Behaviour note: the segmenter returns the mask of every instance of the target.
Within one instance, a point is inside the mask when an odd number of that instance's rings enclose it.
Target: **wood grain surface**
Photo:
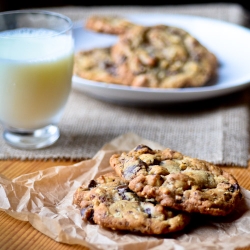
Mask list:
[[[0,212],[0,250],[43,250],[47,249],[60,250],[84,250],[88,249],[79,245],[70,245],[64,244],[57,242],[41,233],[35,229],[27,222],[20,221],[15,219],[8,215],[4,212]],[[71,161],[27,161],[9,160],[4,161],[0,161],[0,173],[10,179],[17,177],[24,174],[46,169],[55,166],[61,165],[68,166],[73,164],[77,162]],[[235,176],[238,181],[240,185],[246,189],[250,190],[250,165],[248,168],[244,168],[235,166],[230,166],[222,167],[221,167]],[[250,250],[250,244],[249,247],[237,248],[237,250]]]

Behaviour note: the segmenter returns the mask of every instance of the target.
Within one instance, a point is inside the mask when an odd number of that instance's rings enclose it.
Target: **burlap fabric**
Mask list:
[[[166,105],[155,107],[139,107],[123,106],[97,100],[90,97],[81,92],[72,89],[67,105],[60,124],[61,136],[57,143],[49,148],[31,151],[15,149],[5,144],[2,138],[0,142],[0,159],[71,159],[80,160],[93,157],[98,150],[106,143],[118,136],[131,132],[136,134],[146,139],[152,140],[160,144],[182,152],[187,155],[200,158],[218,164],[247,166],[249,147],[249,110],[248,106],[250,93],[249,89],[223,97],[186,104]],[[238,4],[201,4],[197,5],[145,7],[136,6],[96,7],[87,7],[71,6],[50,8],[46,9],[67,15],[74,21],[81,21],[93,14],[118,14],[122,15],[136,13],[158,13],[185,14],[209,17],[226,21],[241,25],[246,26],[247,16],[243,9]]]

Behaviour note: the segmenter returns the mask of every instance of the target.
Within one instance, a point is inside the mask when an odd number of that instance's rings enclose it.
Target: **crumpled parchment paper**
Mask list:
[[[226,217],[213,217],[197,215],[193,219],[190,224],[184,231],[164,236],[144,236],[128,233],[116,232],[101,228],[97,225],[92,225],[82,221],[79,210],[72,203],[73,195],[75,191],[82,183],[86,182],[95,177],[111,171],[109,164],[109,159],[111,155],[118,152],[130,150],[139,144],[143,143],[155,149],[163,149],[163,146],[151,141],[146,140],[132,133],[129,133],[116,138],[112,141],[101,148],[92,159],[80,162],[70,166],[56,166],[45,170],[23,175],[12,180],[0,175],[0,209],[16,219],[29,222],[33,227],[56,241],[71,244],[78,244],[93,249],[103,249],[107,250],[116,249],[132,250],[145,249],[154,249],[175,250],[180,249],[191,250],[204,249],[202,250],[217,249],[222,249],[229,250],[250,245],[250,192],[242,188],[243,199],[236,211]]]

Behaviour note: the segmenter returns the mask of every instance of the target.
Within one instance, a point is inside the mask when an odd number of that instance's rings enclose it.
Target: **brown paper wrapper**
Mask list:
[[[242,188],[243,197],[242,201],[234,212],[226,217],[213,217],[197,215],[193,219],[188,227],[181,232],[162,236],[146,236],[112,231],[102,228],[97,225],[92,225],[82,221],[79,210],[72,203],[74,191],[83,183],[95,177],[110,171],[109,160],[111,155],[118,152],[130,150],[139,144],[143,143],[155,149],[164,149],[161,145],[141,138],[134,134],[129,133],[116,138],[109,143],[104,145],[96,155],[92,159],[80,162],[71,166],[56,166],[45,170],[23,175],[11,180],[0,175],[0,209],[16,219],[29,222],[33,227],[56,241],[71,244],[78,244],[93,249],[127,249],[131,250],[146,249],[161,249],[168,250],[179,249],[194,250],[201,249],[206,250],[213,249],[222,249],[229,250],[250,245],[250,192]]]

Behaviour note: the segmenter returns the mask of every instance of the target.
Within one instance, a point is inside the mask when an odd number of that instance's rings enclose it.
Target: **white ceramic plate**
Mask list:
[[[136,23],[145,25],[164,24],[182,28],[194,36],[205,46],[216,55],[219,61],[219,68],[218,77],[216,81],[213,85],[194,88],[172,89],[162,89],[136,88],[101,82],[92,81],[81,78],[74,75],[72,81],[73,87],[95,98],[111,102],[135,105],[138,104],[148,104],[171,103],[200,100],[220,96],[241,90],[250,84],[250,30],[241,26],[218,20],[196,16],[163,14],[139,14],[135,15],[128,15],[126,18]],[[98,47],[104,47],[112,45],[117,39],[116,36],[91,32],[84,29],[82,22],[75,24],[74,30],[75,46],[76,51]]]

